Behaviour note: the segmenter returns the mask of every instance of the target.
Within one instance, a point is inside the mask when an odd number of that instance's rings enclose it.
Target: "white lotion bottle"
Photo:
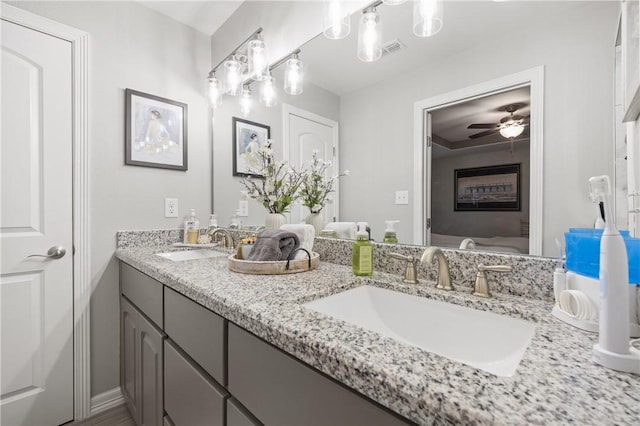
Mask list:
[[[604,203],[605,217],[610,219],[606,221],[600,244],[600,305],[599,328],[599,342],[594,345],[593,352],[595,361],[605,367],[620,371],[640,374],[640,352],[630,346],[629,316],[628,261],[625,243],[614,224],[609,198],[611,192],[609,176],[597,176],[589,179],[590,192],[593,199]]]

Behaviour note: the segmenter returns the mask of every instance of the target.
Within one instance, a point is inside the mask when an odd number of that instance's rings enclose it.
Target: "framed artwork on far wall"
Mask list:
[[[454,170],[454,211],[521,211],[520,164],[509,164],[484,167],[460,169]]]
[[[261,175],[253,173],[250,171],[246,161],[245,156],[254,152],[265,144],[270,137],[270,126],[234,117],[232,118],[233,128],[232,136],[233,144],[233,176],[249,176],[262,177]]]
[[[187,135],[187,104],[129,89],[125,89],[125,165],[160,168],[186,171],[188,166]]]

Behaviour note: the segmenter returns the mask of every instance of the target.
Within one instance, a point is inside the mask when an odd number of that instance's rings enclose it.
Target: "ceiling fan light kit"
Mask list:
[[[509,113],[509,115],[502,118],[499,123],[475,123],[468,126],[467,129],[489,129],[482,132],[476,133],[469,136],[470,139],[476,139],[491,135],[497,132],[502,136],[508,139],[513,139],[519,136],[524,132],[525,128],[528,124],[527,121],[529,117],[523,117],[513,113],[527,105],[520,103],[515,104],[510,104],[500,108],[500,111],[504,111]]]

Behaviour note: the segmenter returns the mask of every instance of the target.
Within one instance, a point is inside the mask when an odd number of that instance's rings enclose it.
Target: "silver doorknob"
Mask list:
[[[66,249],[64,247],[60,246],[53,246],[48,250],[46,255],[34,254],[27,256],[28,257],[43,257],[51,259],[59,259],[63,257],[66,253]]]

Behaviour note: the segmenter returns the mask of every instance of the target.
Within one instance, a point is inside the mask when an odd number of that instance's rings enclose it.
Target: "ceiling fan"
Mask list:
[[[522,134],[528,124],[529,116],[525,117],[513,114],[518,110],[524,107],[526,104],[518,103],[506,105],[498,110],[508,112],[510,115],[503,117],[499,123],[475,123],[468,126],[467,129],[489,129],[484,131],[470,135],[469,139],[475,139],[487,136],[498,132],[504,137],[508,139],[512,139]]]

